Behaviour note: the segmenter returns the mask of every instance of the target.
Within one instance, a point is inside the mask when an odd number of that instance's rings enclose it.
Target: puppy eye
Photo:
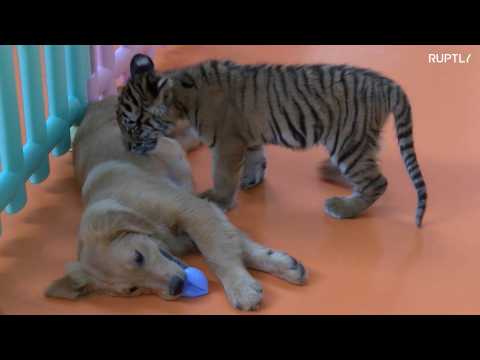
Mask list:
[[[142,266],[144,263],[145,258],[144,257],[139,251],[135,250],[135,262],[138,266]]]
[[[127,291],[131,294],[138,290],[138,287],[134,286],[135,287],[132,287]]]

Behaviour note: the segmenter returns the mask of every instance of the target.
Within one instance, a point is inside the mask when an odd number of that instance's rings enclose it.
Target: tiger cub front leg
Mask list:
[[[246,190],[254,187],[263,182],[265,174],[267,164],[263,146],[257,146],[255,147],[251,147],[247,149],[245,159],[245,163],[240,184],[242,189]]]
[[[213,173],[214,187],[200,194],[199,197],[214,203],[226,212],[235,206],[235,199],[240,180],[240,172],[245,161],[246,146],[242,142],[233,140],[234,141],[218,142],[212,150],[213,156]]]

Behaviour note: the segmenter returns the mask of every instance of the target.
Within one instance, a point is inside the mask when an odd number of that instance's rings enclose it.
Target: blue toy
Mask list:
[[[185,271],[186,277],[185,284],[182,292],[182,296],[185,297],[192,298],[202,296],[208,294],[208,281],[205,275],[200,270],[193,267],[188,267],[183,271]]]

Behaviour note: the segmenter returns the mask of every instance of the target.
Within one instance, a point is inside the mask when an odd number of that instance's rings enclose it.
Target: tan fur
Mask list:
[[[144,293],[155,293],[166,299],[176,299],[169,291],[168,283],[175,276],[185,279],[184,264],[176,257],[198,249],[214,273],[219,278],[232,305],[243,310],[257,309],[262,299],[262,287],[249,273],[245,266],[270,273],[295,284],[305,283],[307,275],[302,264],[287,254],[265,248],[254,242],[231,224],[223,213],[214,205],[195,196],[189,164],[184,151],[177,141],[166,137],[160,138],[155,149],[147,155],[136,155],[128,152],[122,143],[119,129],[114,120],[115,99],[110,98],[90,106],[84,120],[78,130],[73,144],[75,173],[82,187],[82,195],[85,205],[79,232],[78,259],[67,267],[67,274],[53,283],[46,292],[47,296],[72,299],[93,292],[103,292],[116,296],[132,296]],[[178,130],[176,136],[187,151],[198,145],[198,141],[188,127]],[[135,251],[141,252],[145,259],[143,267],[135,263]]]
[[[407,94],[397,82],[371,70],[346,65],[318,64],[289,65],[283,64],[236,64],[227,60],[209,60],[170,72],[155,74],[153,62],[144,55],[132,60],[133,75],[121,95],[117,121],[123,128],[122,134],[132,151],[145,152],[152,148],[158,133],[168,134],[168,130],[180,119],[188,118],[204,143],[211,148],[213,155],[213,188],[199,195],[226,210],[235,206],[235,196],[239,187],[250,188],[262,181],[266,164],[262,146],[270,144],[297,150],[307,149],[319,145],[325,146],[332,163],[352,187],[352,195],[327,199],[324,209],[327,214],[338,219],[357,217],[374,204],[385,193],[389,182],[382,173],[377,160],[380,136],[389,114],[393,114],[400,153],[417,193],[416,225],[421,227],[427,203],[427,189],[418,163],[413,140],[412,108]],[[148,69],[140,65],[150,63]],[[136,102],[133,97],[143,99]]]

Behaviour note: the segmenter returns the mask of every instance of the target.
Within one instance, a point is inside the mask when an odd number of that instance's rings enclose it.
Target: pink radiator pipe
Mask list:
[[[118,78],[123,85],[128,80],[130,61],[135,54],[142,53],[149,55],[150,57],[154,57],[155,51],[162,45],[121,45],[116,51],[112,45],[95,45],[90,47],[91,61],[91,75],[88,84],[88,96],[89,102],[99,101],[106,96],[116,95],[116,82]]]

